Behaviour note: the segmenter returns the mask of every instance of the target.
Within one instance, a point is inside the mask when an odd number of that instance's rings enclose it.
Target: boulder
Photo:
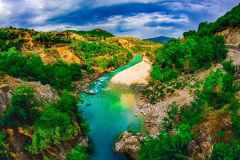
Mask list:
[[[140,150],[141,142],[145,137],[139,134],[134,134],[126,131],[122,133],[118,141],[118,142],[115,143],[115,151],[121,153],[126,153],[134,160],[136,160],[138,157]]]

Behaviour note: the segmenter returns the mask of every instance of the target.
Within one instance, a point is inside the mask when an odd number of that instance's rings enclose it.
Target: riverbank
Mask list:
[[[91,140],[93,148],[92,149],[94,154],[90,155],[92,160],[106,159],[123,160],[127,160],[126,154],[119,154],[115,153],[112,149],[112,145],[113,145],[117,136],[126,130],[131,130],[136,132],[140,131],[142,124],[142,120],[138,117],[134,116],[134,110],[133,110],[135,103],[135,99],[133,91],[129,87],[125,87],[114,85],[109,86],[110,79],[115,75],[131,67],[136,65],[142,61],[142,55],[135,55],[132,61],[110,72],[105,74],[96,80],[92,82],[90,86],[86,88],[95,92],[95,94],[88,94],[84,92],[79,93],[83,101],[79,104],[82,109],[85,118],[88,123],[90,128],[90,132],[88,132],[88,138]]]
[[[113,84],[120,84],[128,86],[140,84],[147,85],[148,83],[148,79],[150,75],[151,67],[152,69],[152,64],[148,59],[144,58],[141,62],[121,72],[117,74],[111,79],[110,83]]]

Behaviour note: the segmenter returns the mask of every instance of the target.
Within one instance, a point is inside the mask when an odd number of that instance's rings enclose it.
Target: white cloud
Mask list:
[[[240,0],[198,0],[200,1],[192,0],[104,0],[62,0],[0,0],[0,26],[7,26],[11,25],[16,26],[22,26],[22,24],[41,30],[62,30],[71,28],[72,29],[86,30],[96,28],[102,28],[110,31],[117,35],[122,35],[135,36],[143,38],[161,35],[172,36],[176,37],[180,36],[183,31],[187,29],[192,29],[196,28],[199,21],[211,21],[224,14],[228,10],[238,3],[240,2]],[[98,7],[109,6],[117,4],[132,3],[130,2],[147,3],[151,3],[160,2],[158,4],[164,7],[168,6],[170,10],[172,10],[175,15],[168,15],[160,12],[148,13],[140,13],[130,16],[116,15],[118,16],[110,16],[106,20],[100,19],[97,23],[92,23],[89,18],[89,24],[78,26],[73,26],[66,24],[49,24],[49,19],[63,16],[77,10],[81,11],[82,6],[90,9],[94,7]],[[161,26],[161,23],[176,23],[185,25],[185,29],[172,26]],[[152,23],[160,24],[155,27],[146,26],[146,23]],[[191,19],[186,16],[185,11]],[[190,17],[193,13],[195,17]],[[20,19],[24,17],[26,19]]]
[[[12,11],[12,7],[9,3],[8,4],[6,0],[0,0],[0,11],[1,17],[0,15],[0,20],[2,23],[6,21],[10,18],[13,13]]]
[[[107,6],[119,4],[130,3],[151,3],[165,1],[163,0],[94,0],[96,1],[92,4],[96,7],[103,6]]]
[[[162,35],[172,36],[176,37],[180,36],[180,35],[182,31],[178,29],[174,29],[174,27],[168,26],[163,26],[149,27],[145,25],[147,23],[153,21],[155,21],[159,23],[163,22],[182,23],[186,23],[189,21],[187,16],[185,15],[181,15],[177,18],[173,15],[167,15],[157,12],[153,13],[140,13],[133,16],[124,16],[120,15],[114,16],[109,17],[106,21],[102,21],[96,24],[90,24],[79,26],[71,26],[66,24],[54,25],[39,26],[35,26],[34,29],[39,30],[47,31],[52,30],[64,30],[69,29],[84,30],[88,30],[96,28],[101,28],[109,31],[114,33],[119,36],[124,36],[124,35],[136,37],[145,38]],[[123,25],[123,30],[119,32],[119,28]]]
[[[32,18],[29,19],[29,22],[35,24],[40,24],[46,22],[47,20],[56,16],[60,16],[66,13],[74,11],[80,8],[83,1],[84,0],[77,0],[79,1],[73,0],[31,0],[25,0],[26,6],[26,11],[31,13],[32,16],[33,14]]]

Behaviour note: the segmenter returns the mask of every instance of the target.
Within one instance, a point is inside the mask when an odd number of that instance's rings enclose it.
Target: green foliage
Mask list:
[[[117,67],[124,64],[132,58],[132,54],[130,53],[125,49],[116,45],[111,45],[106,43],[100,42],[89,42],[76,40],[71,43],[71,49],[78,54],[79,57],[85,61],[86,68],[90,69],[91,71],[91,67],[94,66],[99,67],[105,70],[110,67]]]
[[[167,44],[163,48],[157,49],[155,53],[156,65],[154,65],[153,69],[151,74],[154,79],[160,80],[163,82],[167,82],[177,77],[176,73],[181,72],[189,73],[195,71],[200,68],[205,67],[209,67],[213,61],[221,61],[226,57],[227,51],[224,44],[224,40],[222,36],[208,37],[203,37],[195,36],[185,39],[187,40],[178,40],[174,42]]]
[[[161,75],[160,66],[158,64],[154,64],[151,72],[151,76],[155,79],[160,80],[161,79]]]
[[[41,116],[37,121],[35,125],[34,133],[32,137],[32,141],[28,149],[31,153],[36,154],[37,154],[45,149],[46,149],[53,144],[58,144],[63,140],[67,140],[74,137],[75,136],[77,132],[77,128],[73,123],[70,115],[66,113],[64,113],[59,110],[53,105],[51,106],[50,106],[43,112]]]
[[[222,64],[225,71],[229,72],[230,74],[234,75],[236,71],[236,69],[232,62],[233,61],[224,61]]]
[[[33,124],[38,117],[39,116],[39,112],[37,108],[37,102],[34,96],[34,92],[32,88],[25,86],[18,86],[14,91],[10,101],[10,105],[8,110],[4,113],[3,120],[5,125],[9,127],[14,127]]]
[[[52,160],[52,159],[46,156],[44,156],[43,160]]]
[[[202,37],[207,36],[212,36],[216,33],[221,31],[229,27],[234,28],[234,27],[238,27],[240,23],[240,5],[238,5],[235,7],[230,11],[223,16],[217,19],[217,21],[211,23],[205,22],[200,23],[197,32],[190,30],[192,31],[186,32],[184,33],[184,37],[190,37],[188,36],[198,35]]]
[[[211,156],[211,160],[226,160],[224,159],[229,160],[239,160],[240,158],[240,141],[237,139],[233,139],[231,142],[227,143],[218,143],[214,144],[213,150]]]
[[[191,30],[183,33],[185,39],[186,38],[190,37],[196,34],[196,31],[195,30]]]
[[[11,156],[8,150],[8,147],[10,146],[8,146],[6,134],[4,132],[0,132],[0,159],[3,160],[9,160]]]
[[[82,31],[68,30],[65,32],[71,32],[76,33],[85,37],[97,37],[101,38],[114,37],[114,35],[109,32],[99,29],[93,29],[95,30],[86,31]]]
[[[66,37],[64,34],[60,33],[51,32],[47,32],[45,33],[42,32],[38,33],[32,36],[33,40],[37,41],[41,43],[55,43],[53,44],[60,43],[69,43],[71,42],[70,38]]]
[[[14,31],[12,31],[8,29],[0,29],[0,51],[6,51],[11,48],[14,47],[18,49],[22,46],[23,41],[20,37],[19,39],[19,33]]]
[[[126,51],[125,49],[115,45],[111,45],[106,43],[100,42],[89,42],[77,40],[76,40],[72,42],[71,47],[74,50],[82,56],[84,58],[86,58],[99,55],[105,54],[107,53],[112,55],[120,51]],[[79,53],[85,53],[82,55]]]
[[[231,114],[232,126],[232,130],[235,134],[234,138],[239,138],[240,134],[240,118],[239,110],[240,106],[239,101],[235,96],[235,91],[239,88],[235,86],[234,75],[236,70],[232,62],[227,61],[222,63],[224,70],[219,69],[215,72],[211,72],[205,79],[196,92],[194,101],[188,106],[181,107],[180,114],[179,112],[176,120],[175,117],[177,110],[173,107],[168,110],[168,116],[163,120],[162,129],[166,132],[162,132],[157,138],[150,138],[144,141],[141,147],[140,155],[139,159],[161,160],[162,159],[187,159],[187,148],[192,136],[192,129],[203,121],[209,113],[221,109],[225,111],[226,107]],[[165,69],[170,69],[178,74],[183,73],[192,73],[201,68],[205,68],[211,66],[211,63],[219,62],[223,61],[226,57],[227,52],[224,40],[222,36],[215,36],[215,33],[224,29],[227,27],[234,27],[239,26],[240,22],[239,16],[240,10],[240,4],[231,11],[213,23],[204,22],[200,24],[197,32],[193,31],[185,32],[184,35],[185,39],[178,40],[170,42],[162,48],[157,49],[155,53],[155,64],[150,75],[155,79],[160,80]],[[215,143],[211,158],[212,160],[229,159],[234,160],[240,159],[240,146],[239,139],[235,139],[228,143]],[[218,129],[217,134],[220,138],[224,137],[226,132]],[[179,131],[178,126],[188,126],[186,132]],[[166,83],[164,84],[170,84],[169,79],[167,79],[161,81]],[[157,94],[162,95],[161,89]]]
[[[182,123],[187,124],[192,127],[199,123],[202,119],[203,118],[204,108],[206,103],[205,100],[198,99],[193,102],[192,103],[189,107],[183,107],[181,110],[182,119],[181,120]]]
[[[101,68],[105,70],[110,67],[111,63],[111,59],[104,57],[100,57],[95,60],[96,62],[96,66]]]
[[[215,72],[210,73],[205,79],[201,90],[198,94],[196,98],[189,107],[183,107],[181,111],[182,117],[182,123],[189,124],[187,125],[193,126],[199,123],[203,118],[211,110],[221,109],[224,105],[229,104],[231,104],[232,100],[234,96],[233,80],[234,80],[232,75],[228,73],[225,73],[221,70],[219,69]]]
[[[67,156],[67,160],[89,160],[90,158],[86,147],[84,146],[78,145],[78,146],[73,149],[72,148],[71,154],[70,152]]]
[[[168,106],[167,111],[167,116],[163,118],[163,121],[161,127],[162,125],[162,130],[166,132],[168,132],[173,129],[174,129],[173,122],[174,119],[178,111],[178,105],[176,103],[172,103],[172,104]]]
[[[232,125],[233,127],[232,128],[233,132],[236,136],[240,137],[240,119],[239,110],[233,110],[231,114]]]
[[[197,32],[193,30],[188,31],[184,33],[185,40],[177,40],[172,42],[157,50],[156,49],[155,55],[156,63],[159,64],[161,70],[167,68],[171,68],[176,71],[181,72],[190,73],[188,72],[193,72],[200,68],[205,67],[209,67],[212,62],[219,62],[226,58],[227,50],[225,46],[225,42],[223,37],[219,35],[215,36],[214,34],[221,29],[228,27],[235,27],[240,24],[240,19],[235,16],[240,14],[240,5],[239,5],[224,16],[220,18],[214,23],[203,22],[199,24],[199,27]],[[154,79],[159,79],[159,77],[154,73],[152,73]],[[153,71],[159,72],[160,71],[154,70]]]
[[[166,68],[162,70],[160,70],[159,65],[155,64],[153,67],[152,72],[151,70],[151,75],[154,79],[159,80],[162,82],[168,82],[175,78],[177,78],[177,73],[173,71],[174,70],[170,68]]]
[[[34,132],[33,134],[31,143],[28,145],[27,150],[34,154],[37,154],[42,151],[46,149],[50,146],[54,144],[59,144],[61,141],[70,139],[74,137],[78,132],[77,121],[81,128],[81,133],[87,134],[85,133],[89,130],[87,130],[87,126],[85,121],[81,115],[81,113],[78,108],[77,101],[77,99],[69,93],[68,92],[64,92],[60,97],[60,99],[56,102],[49,105],[47,107],[41,114],[41,115],[37,120],[34,125]]]
[[[186,149],[192,137],[190,127],[186,125],[182,125],[177,128],[177,130],[176,134],[171,135],[167,133],[162,132],[157,138],[150,138],[141,145],[141,149],[139,157],[139,160],[164,160],[183,159],[187,159],[187,153]]]
[[[76,64],[68,64],[60,61],[55,64],[50,65],[50,64],[45,65],[39,56],[34,56],[30,58],[28,58],[22,55],[17,51],[13,48],[10,49],[10,50],[6,52],[2,52],[0,55],[0,71],[6,72],[7,74],[27,80],[40,81],[44,84],[49,84],[57,89],[71,89],[72,81],[80,80],[82,76],[81,69],[80,65]]]
[[[233,89],[233,81],[234,79],[232,75],[228,73],[223,73],[223,71],[219,69],[216,72],[212,73],[206,77],[205,82],[204,82],[202,91],[199,96],[199,99],[203,99],[207,101],[209,105],[215,109],[219,109],[223,107],[225,105],[223,104],[228,104],[233,96],[234,96]]]

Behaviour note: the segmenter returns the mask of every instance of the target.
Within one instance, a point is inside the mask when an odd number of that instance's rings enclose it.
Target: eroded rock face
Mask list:
[[[11,90],[9,85],[5,84],[1,85],[0,86],[0,112],[1,112],[6,109],[6,108],[9,103],[10,98],[12,94],[12,90]]]
[[[62,143],[57,144],[53,144],[52,146],[38,154],[33,155],[29,153],[25,152],[24,148],[26,143],[31,140],[31,135],[25,132],[23,128],[19,128],[14,130],[12,129],[8,129],[5,131],[7,134],[9,138],[8,139],[9,144],[10,152],[12,156],[12,159],[17,160],[43,160],[45,156],[46,156],[54,160],[65,160],[67,155],[73,148],[79,144],[86,146],[88,145],[88,141],[83,135],[79,127],[78,128],[77,126],[78,130],[75,136],[71,139],[60,142]]]
[[[58,95],[56,91],[52,89],[49,85],[44,85],[39,82],[29,82],[23,81],[19,79],[9,76],[4,76],[0,78],[0,92],[1,94],[1,89],[3,91],[2,92],[7,93],[8,97],[9,98],[10,98],[12,93],[17,86],[21,85],[25,85],[33,88],[35,92],[36,98],[40,101],[53,101],[58,99]],[[1,106],[1,102],[0,103],[0,108]],[[1,81],[5,81],[3,82],[1,82]],[[2,85],[2,89],[1,88]],[[6,98],[5,99],[6,101]],[[0,100],[1,101],[1,98]]]
[[[126,131],[124,132],[123,132],[119,139],[120,140],[116,143],[115,144],[115,151],[121,153],[126,153],[131,156],[132,159],[135,160],[137,159],[139,154],[140,150],[141,141],[145,139],[145,137],[139,134],[134,134]]]
[[[240,31],[239,27],[235,27],[237,28],[228,28],[216,34],[218,34],[224,36],[225,40],[227,44],[238,44],[238,46],[240,41],[240,37],[239,34],[240,36]]]
[[[57,160],[62,160],[66,159],[66,155],[70,152],[72,148],[79,144],[88,145],[88,141],[84,135],[83,135],[78,123],[75,124],[78,129],[75,136],[71,139],[62,142],[58,144],[55,144],[50,147],[37,155],[33,155],[24,151],[24,145],[30,141],[32,137],[32,131],[25,132],[24,128],[16,128],[14,129],[8,128],[4,130],[8,137],[9,150],[12,155],[12,159],[17,160],[38,160],[44,159],[44,156]],[[48,85],[44,85],[39,82],[28,82],[9,76],[1,74],[0,77],[0,113],[7,109],[9,105],[12,94],[15,88],[20,85],[25,85],[33,88],[34,89],[37,100],[46,102],[50,102],[54,101],[58,99],[58,93]]]
[[[188,147],[189,157],[190,160],[201,159],[210,159],[214,144],[217,142],[222,142],[226,143],[230,141],[234,136],[232,132],[232,128],[231,119],[229,113],[224,112],[224,110],[220,110],[215,112],[209,114],[209,115],[202,123],[198,125],[193,129],[193,133],[194,135],[198,135],[198,137],[193,140],[189,145]],[[218,135],[218,131],[220,131],[224,132],[225,136],[223,137],[219,137]]]

